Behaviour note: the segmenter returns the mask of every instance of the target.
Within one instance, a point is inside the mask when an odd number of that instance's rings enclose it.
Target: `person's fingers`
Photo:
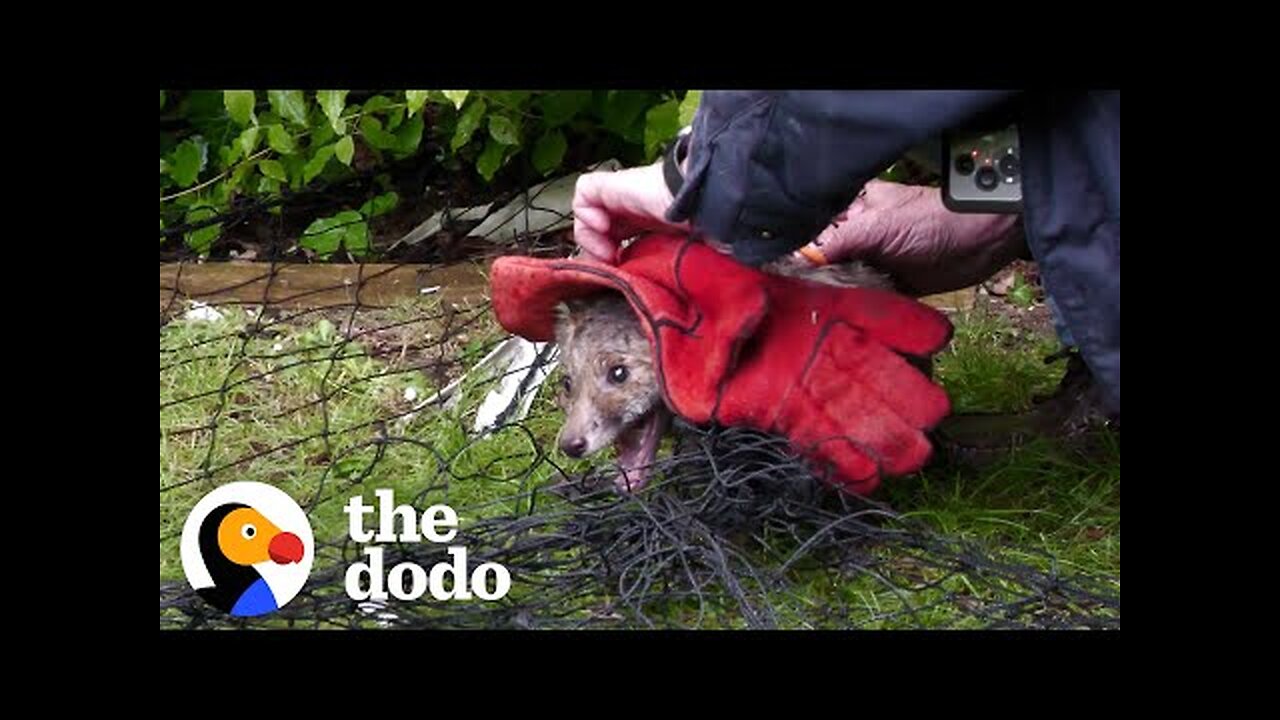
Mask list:
[[[883,253],[886,240],[884,235],[885,223],[879,220],[873,215],[850,210],[844,220],[826,227],[813,242],[822,252],[829,262],[838,262],[859,259],[869,259],[878,257]]]
[[[580,176],[575,186],[575,193],[572,205],[574,216],[574,240],[583,250],[596,259],[605,262],[613,262],[617,249],[617,242],[611,238],[610,232],[615,229],[607,206],[602,206],[601,197],[603,187],[608,180],[607,173],[589,173]]]
[[[672,201],[672,196],[661,173],[661,166],[655,165],[613,172],[598,172],[581,175],[576,182],[572,206],[574,215],[574,241],[589,255],[605,262],[615,263],[621,241],[642,233],[655,230],[688,230],[688,223],[674,224],[665,220],[665,214]]]
[[[594,259],[611,264],[615,262],[618,245],[603,234],[596,231],[579,219],[575,219],[573,240],[587,255]]]
[[[606,179],[615,173],[605,171],[582,173],[575,182],[575,191],[574,204],[581,202],[589,204],[598,203],[601,186]]]
[[[898,206],[918,200],[925,191],[924,187],[907,185],[875,179],[866,182],[863,190],[852,206],[878,210],[888,207]]]
[[[575,221],[580,222],[596,234],[606,235],[610,233],[613,222],[609,212],[604,208],[595,206],[575,204],[573,209]]]

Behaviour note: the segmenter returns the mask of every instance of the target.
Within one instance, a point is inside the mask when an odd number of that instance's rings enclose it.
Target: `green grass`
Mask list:
[[[444,348],[435,343],[420,357],[388,362],[368,357],[361,341],[344,342],[332,321],[315,315],[272,327],[280,334],[247,340],[237,335],[253,318],[246,312],[222,307],[223,321],[209,323],[173,322],[162,331],[160,440],[161,530],[160,574],[163,581],[183,578],[177,549],[183,521],[195,502],[215,485],[234,480],[251,480],[277,485],[309,510],[316,538],[330,538],[345,533],[346,519],[340,508],[358,486],[372,503],[374,488],[392,488],[406,502],[428,485],[446,484],[446,502],[459,510],[514,495],[552,475],[551,465],[541,462],[530,476],[520,472],[530,466],[537,450],[526,434],[505,431],[477,444],[467,434],[478,392],[464,384],[457,406],[409,411],[484,355],[500,335],[486,323],[479,333],[471,332],[465,347]],[[409,320],[401,332],[408,343],[425,341],[428,322],[412,319],[439,315],[436,303],[404,306],[365,320],[364,325],[385,326]],[[414,439],[377,458],[378,420],[387,419],[386,434]],[[449,355],[443,383],[433,382],[413,365],[436,365],[441,354]],[[543,412],[529,423],[541,433],[555,433],[554,419]],[[493,507],[509,512],[521,509],[516,503],[501,503]],[[483,483],[453,480],[482,475]]]
[[[949,348],[937,358],[936,368],[938,376],[950,395],[955,412],[998,412],[1013,411],[1028,408],[1034,395],[1053,391],[1062,375],[1065,363],[1045,364],[1043,358],[1059,348],[1056,338],[1019,329],[998,315],[975,311],[954,318],[955,332]]]
[[[356,492],[372,504],[374,488],[395,488],[398,502],[409,502],[426,487],[440,484],[464,525],[481,515],[521,511],[520,491],[553,482],[554,467],[537,459],[537,446],[553,448],[559,417],[544,391],[527,423],[535,438],[513,429],[474,443],[467,433],[481,391],[465,386],[455,406],[408,412],[479,359],[502,337],[481,309],[464,308],[455,316],[473,319],[450,343],[440,344],[446,309],[428,298],[385,311],[360,313],[356,326],[391,328],[347,342],[334,321],[313,313],[270,326],[268,334],[244,334],[255,312],[221,307],[224,319],[211,323],[176,320],[161,330],[160,580],[182,580],[178,543],[184,518],[197,500],[215,485],[234,480],[255,480],[280,486],[309,510],[316,538],[338,538],[347,532],[341,505]],[[1028,445],[980,472],[944,467],[887,482],[881,496],[897,510],[948,535],[1000,548],[1010,561],[1106,576],[1119,586],[1119,446],[1106,446],[1087,458],[1045,443]],[[1052,338],[1024,334],[996,316],[973,313],[956,318],[954,343],[938,360],[938,374],[958,411],[1008,411],[1028,407],[1033,395],[1053,390],[1063,364],[1045,365],[1043,357],[1057,348]],[[835,578],[825,570],[794,570],[796,606],[822,608],[835,599],[855,603],[873,616],[911,605],[919,607],[943,592],[964,592],[980,602],[999,597],[1000,588],[973,588],[963,574],[952,577],[938,589],[900,595],[872,576]],[[958,624],[956,611],[943,605],[900,618],[869,623],[867,627],[909,627]],[[741,627],[735,606],[703,608],[706,627]],[[940,574],[903,556],[889,565],[925,582]],[[385,433],[410,440],[379,456],[377,420],[386,418]],[[668,611],[692,619],[698,609],[688,603],[671,603]],[[572,472],[588,466],[556,454],[555,463]],[[365,353],[376,345],[392,352],[376,360]],[[801,614],[784,620],[798,628],[811,626]]]

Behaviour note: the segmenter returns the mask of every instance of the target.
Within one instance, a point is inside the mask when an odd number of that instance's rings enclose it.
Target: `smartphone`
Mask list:
[[[1017,125],[1010,125],[1002,128],[968,128],[954,130],[943,134],[942,183],[942,194],[944,205],[955,213],[1020,213],[1022,208],[1020,150]]]

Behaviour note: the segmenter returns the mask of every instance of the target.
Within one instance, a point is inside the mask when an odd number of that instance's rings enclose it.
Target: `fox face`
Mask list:
[[[610,292],[586,299],[570,301],[561,307],[557,322],[557,342],[560,349],[563,374],[556,401],[567,417],[557,440],[561,450],[573,458],[586,457],[614,444],[621,434],[663,406],[649,344],[632,309],[620,295]]]

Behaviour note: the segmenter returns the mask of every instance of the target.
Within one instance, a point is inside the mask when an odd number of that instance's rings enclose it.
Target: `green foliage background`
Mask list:
[[[372,172],[385,191],[358,208],[315,219],[301,241],[323,259],[343,247],[357,258],[369,253],[369,219],[393,210],[400,201],[385,175],[376,175],[390,164],[428,152],[451,173],[473,173],[490,185],[505,172],[523,171],[546,177],[566,168],[570,148],[585,142],[593,154],[577,160],[582,164],[615,157],[627,164],[652,161],[682,126],[691,122],[700,98],[700,91],[570,90],[414,90],[380,91],[226,90],[160,91],[160,230],[211,220],[232,207],[239,199],[269,198]],[[183,241],[195,252],[205,254],[223,229],[216,223],[183,231]]]

